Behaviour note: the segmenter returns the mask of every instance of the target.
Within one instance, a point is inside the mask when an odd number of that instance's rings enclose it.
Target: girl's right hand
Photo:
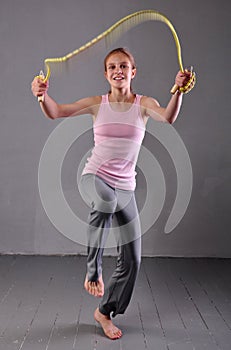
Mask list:
[[[49,81],[44,82],[44,81],[41,76],[36,76],[33,80],[31,84],[31,90],[34,96],[37,97],[43,96],[48,90],[49,86]]]

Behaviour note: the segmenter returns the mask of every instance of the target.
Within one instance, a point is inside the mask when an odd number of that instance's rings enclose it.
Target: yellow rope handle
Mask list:
[[[196,75],[194,71],[193,73],[192,66],[190,70],[186,70],[191,72],[191,76],[187,83],[184,86],[180,87],[176,84],[172,87],[171,92],[173,95],[178,90],[183,93],[186,94],[191,91],[194,87],[196,83]]]
[[[44,82],[48,80],[47,78],[45,81],[45,76],[42,70],[41,70],[38,76],[35,77],[38,78],[43,79]],[[38,96],[38,102],[44,102],[44,95],[40,95],[42,96]]]
[[[48,80],[51,74],[50,64],[55,63],[62,63],[67,61],[73,57],[86,50],[104,38],[107,39],[115,30],[121,26],[124,26],[124,30],[121,30],[121,34],[122,33],[129,29],[133,26],[142,22],[150,20],[155,20],[164,22],[169,27],[171,31],[176,44],[177,54],[179,66],[181,71],[184,72],[181,53],[181,48],[179,40],[175,29],[172,24],[166,16],[154,10],[143,10],[131,14],[121,19],[114,24],[105,31],[85,44],[79,48],[73,51],[62,57],[54,58],[49,58],[45,59],[44,63],[46,68],[46,75],[44,79],[44,83]],[[179,89],[179,87],[176,88]]]

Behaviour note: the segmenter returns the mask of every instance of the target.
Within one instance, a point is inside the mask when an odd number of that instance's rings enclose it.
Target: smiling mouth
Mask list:
[[[118,77],[114,77],[113,80],[115,80],[119,81],[124,79],[124,77],[122,76],[116,76]]]

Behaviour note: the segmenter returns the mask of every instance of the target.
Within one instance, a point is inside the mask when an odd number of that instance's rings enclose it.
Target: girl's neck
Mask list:
[[[134,102],[135,96],[135,94],[129,89],[130,90],[126,90],[112,89],[110,93],[109,94],[109,101],[112,102],[124,102],[130,103]]]

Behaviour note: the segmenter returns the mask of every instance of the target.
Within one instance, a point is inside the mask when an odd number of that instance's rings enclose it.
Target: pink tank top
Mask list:
[[[93,127],[95,144],[91,155],[88,159],[82,174],[86,174],[91,173],[99,176],[112,187],[127,190],[134,190],[136,186],[136,181],[135,179],[136,173],[135,169],[140,149],[145,133],[145,126],[140,109],[140,103],[141,95],[136,95],[135,101],[127,111],[122,112],[114,111],[111,106],[108,99],[108,95],[103,95],[96,120]]]

